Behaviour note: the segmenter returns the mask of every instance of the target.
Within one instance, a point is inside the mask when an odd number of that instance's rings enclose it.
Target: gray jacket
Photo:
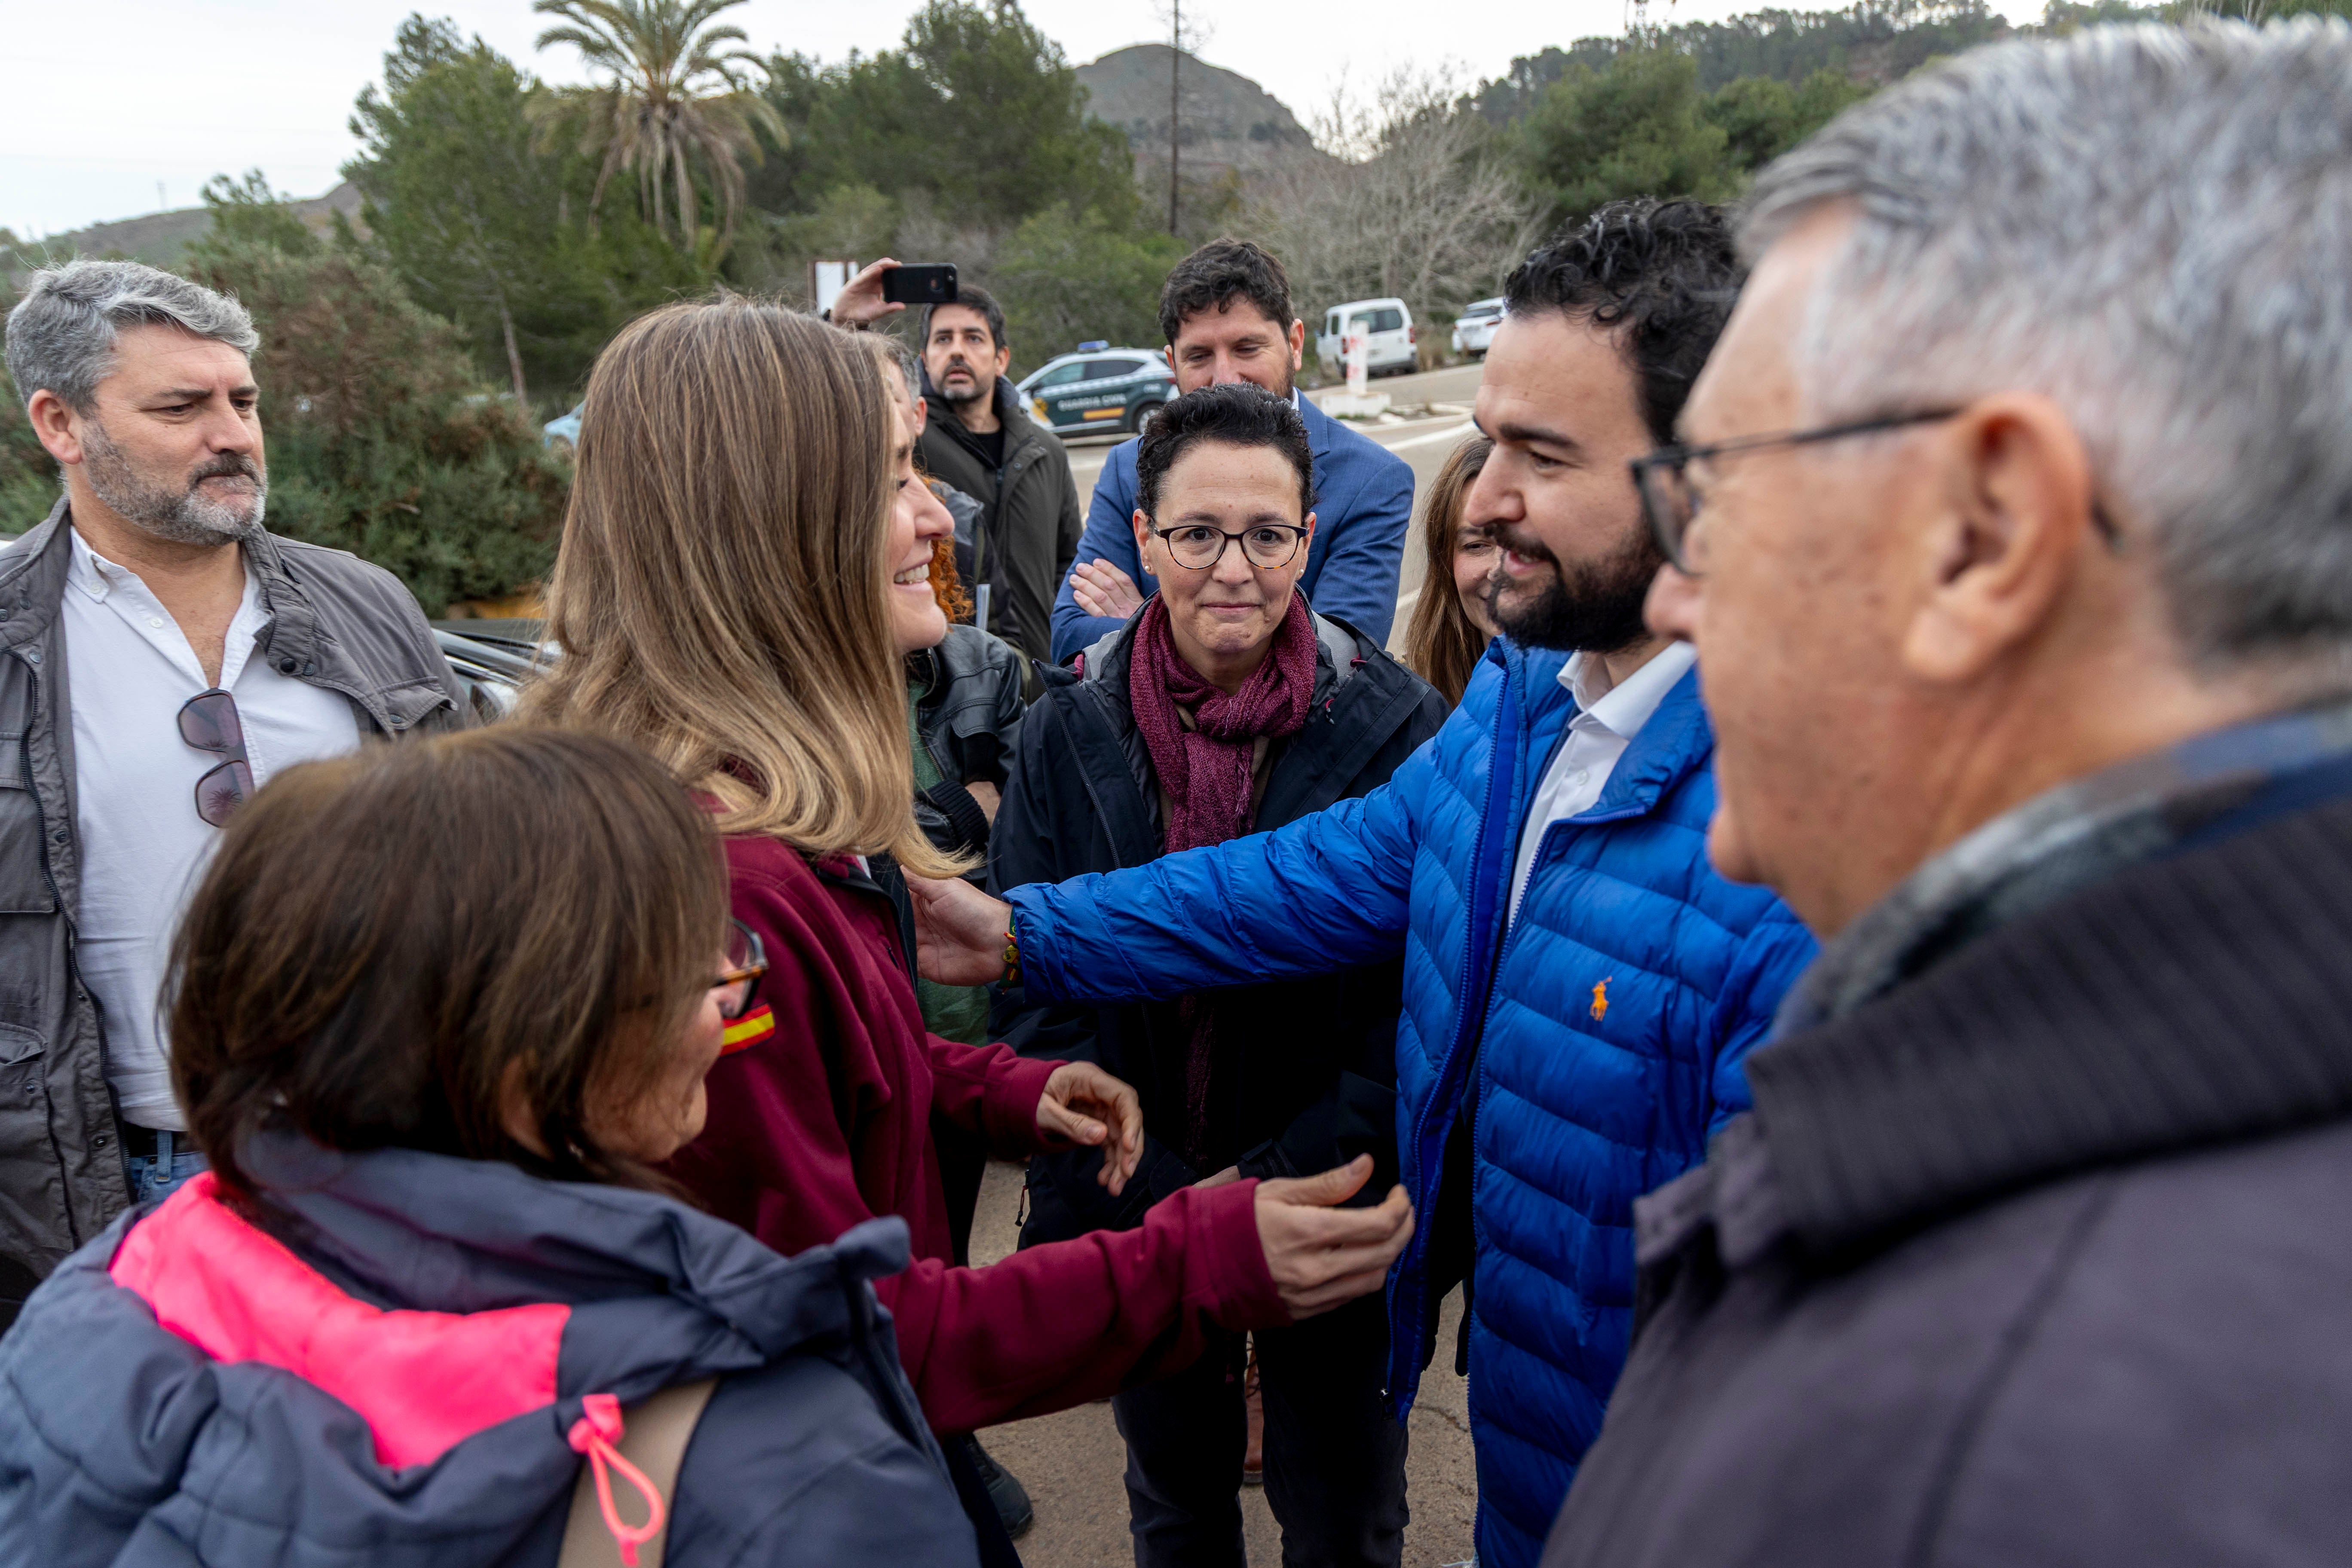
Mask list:
[[[102,1021],[74,965],[80,886],[69,678],[58,613],[70,560],[68,505],[62,498],[48,518],[0,557],[0,1328],[6,1327],[30,1287],[128,1205],[130,1195],[107,1073]],[[256,651],[286,674],[347,697],[366,731],[388,736],[462,727],[467,702],[414,598],[393,575],[350,554],[264,534],[246,547],[269,619],[257,635]]]
[[[942,784],[916,795],[916,819],[934,845],[944,851],[986,853],[988,821],[964,786],[982,781],[1003,791],[1015,756],[1024,709],[1023,690],[1030,661],[1010,645],[975,626],[954,624],[940,645],[908,657],[908,677],[925,689],[914,707],[915,734],[941,776]]]
[[[2352,1537],[2352,1344],[2343,1310],[2352,1282],[2352,708],[2246,724],[2076,782],[1995,821],[1924,868],[1827,947],[1781,1013],[1783,1037],[1748,1058],[1756,1110],[1718,1135],[1707,1163],[1635,1205],[1639,1326],[1631,1361],[1543,1556],[1544,1568],[1717,1568],[1819,1564],[1986,1568],[2113,1563],[2147,1568],[2340,1562]]]

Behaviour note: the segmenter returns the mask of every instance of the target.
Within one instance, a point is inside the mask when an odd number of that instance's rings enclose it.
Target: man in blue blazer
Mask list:
[[[1293,316],[1287,277],[1276,258],[1253,243],[1221,238],[1197,249],[1172,270],[1162,288],[1160,321],[1180,391],[1244,381],[1296,401],[1309,435],[1318,494],[1318,525],[1298,587],[1318,613],[1340,619],[1381,644],[1387,641],[1394,614],[1400,563],[1412,515],[1413,481],[1409,465],[1371,440],[1328,417],[1295,390],[1305,336],[1304,323]],[[1158,586],[1139,560],[1133,527],[1138,438],[1115,447],[1101,472],[1070,573],[1061,585],[1051,616],[1052,658],[1062,664],[1107,635],[1117,632]]]

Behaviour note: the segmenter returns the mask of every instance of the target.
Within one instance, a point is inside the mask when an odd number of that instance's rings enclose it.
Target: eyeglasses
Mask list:
[[[730,920],[729,940],[723,970],[710,980],[710,987],[719,993],[719,1007],[723,1018],[731,1021],[741,1018],[751,1008],[758,992],[760,982],[768,968],[763,944],[758,934],[740,921]]]
[[[1253,567],[1267,570],[1281,568],[1293,560],[1307,531],[1304,528],[1279,524],[1259,524],[1240,532],[1230,532],[1202,524],[1187,524],[1170,529],[1150,531],[1165,544],[1176,563],[1192,570],[1209,570],[1219,564],[1230,546],[1238,542],[1245,560]]]
[[[1685,473],[1693,462],[1771,448],[1809,445],[1948,419],[1962,412],[1956,407],[1881,417],[1801,431],[1748,437],[1705,446],[1669,446],[1631,461],[1630,466],[1652,534],[1666,558],[1685,575],[1698,576],[1705,569],[1704,550],[1695,547],[1705,536],[1694,529],[1701,511],[1700,500]]]
[[[194,794],[196,812],[205,823],[224,828],[238,806],[254,793],[255,784],[236,704],[230,692],[215,687],[189,699],[178,712],[177,722],[184,742],[194,748],[226,758],[198,779]]]

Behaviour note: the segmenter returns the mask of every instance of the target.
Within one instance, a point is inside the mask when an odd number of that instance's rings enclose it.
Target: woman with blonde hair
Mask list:
[[[1154,1207],[1137,1230],[1032,1249],[984,1268],[953,1267],[931,1118],[979,1133],[1003,1155],[1099,1143],[1106,1187],[1121,1191],[1141,1152],[1135,1091],[1091,1064],[1024,1061],[1001,1046],[966,1047],[925,1031],[913,990],[908,915],[894,868],[942,877],[965,868],[933,847],[916,823],[901,646],[942,622],[927,568],[947,515],[913,473],[911,433],[887,398],[876,363],[834,329],[771,305],[724,298],[656,310],[624,331],[601,355],[587,390],[574,489],[551,588],[551,634],[567,656],[526,700],[529,715],[628,738],[663,761],[709,804],[724,841],[733,916],[761,940],[769,1007],[737,1026],[709,1081],[708,1126],[666,1166],[709,1207],[788,1255],[824,1243],[871,1216],[898,1214],[911,1226],[916,1261],[877,1289],[893,1312],[902,1363],[934,1430],[950,1434],[1079,1404],[1189,1363],[1216,1325],[1232,1331],[1307,1317],[1376,1289],[1412,1229],[1402,1191],[1374,1208],[1337,1209],[1370,1173],[1370,1161],[1317,1177],[1188,1190]],[[956,1478],[989,1562],[1018,1561],[968,1462]]]
[[[1431,684],[1451,706],[1457,704],[1486,646],[1499,633],[1487,606],[1486,585],[1496,562],[1496,545],[1485,527],[1465,521],[1464,514],[1469,490],[1493,447],[1490,438],[1473,434],[1453,450],[1428,492],[1420,533],[1424,557],[1424,577],[1407,635],[1403,662]]]

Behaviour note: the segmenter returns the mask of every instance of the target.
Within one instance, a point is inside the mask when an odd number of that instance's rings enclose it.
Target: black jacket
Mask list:
[[[1183,1158],[1189,1033],[1175,1001],[1105,1008],[1029,1005],[1017,986],[1000,994],[992,1030],[1026,1056],[1094,1061],[1139,1088],[1149,1133],[1142,1167],[1121,1198],[1110,1198],[1094,1180],[1100,1155],[1092,1150],[1032,1158],[1026,1245],[1137,1224],[1149,1205],[1231,1163],[1257,1177],[1308,1174],[1370,1152],[1379,1166],[1361,1195],[1376,1202],[1395,1181],[1394,1058],[1401,961],[1336,970],[1326,977],[1219,991],[1207,1146],[1198,1170]],[[1087,652],[1081,675],[1055,668],[1024,723],[1019,759],[995,826],[989,873],[992,889],[1142,865],[1163,854],[1158,784],[1128,699],[1127,673],[1135,622]],[[1444,723],[1445,704],[1429,687],[1344,623],[1318,616],[1317,675],[1310,718],[1274,752],[1255,826],[1265,831],[1379,786]]]
[[[1002,464],[993,466],[945,404],[926,375],[924,389],[931,412],[918,446],[925,471],[984,503],[967,582],[990,588],[989,630],[1042,664],[1049,662],[1051,609],[1076,552],[1083,521],[1066,452],[1058,438],[1030,418],[1013,384],[1000,376],[995,388],[995,412],[1004,432]]]
[[[2279,773],[2261,751],[2297,741],[2272,721],[2148,761],[2176,780],[2231,746],[2256,764],[2107,819],[2002,819],[1905,884],[1914,937],[1857,964],[1855,932],[1843,933],[1791,1002],[1821,1020],[1748,1058],[1756,1111],[1725,1130],[1707,1163],[1636,1205],[1640,1324],[1630,1363],[1546,1550],[1546,1566],[2201,1564],[2340,1562],[2352,1538],[2352,721],[2286,721],[2336,731],[2334,759]],[[1934,880],[1967,880],[2021,830],[2042,847],[1997,884],[1937,913]]]
[[[1024,713],[1023,689],[1029,661],[1011,646],[974,626],[954,624],[940,645],[908,657],[909,678],[928,688],[915,705],[916,731],[944,783],[917,795],[916,819],[934,846],[947,851],[985,854],[989,839],[988,823],[964,785],[986,782],[1003,792],[1013,763]]]

